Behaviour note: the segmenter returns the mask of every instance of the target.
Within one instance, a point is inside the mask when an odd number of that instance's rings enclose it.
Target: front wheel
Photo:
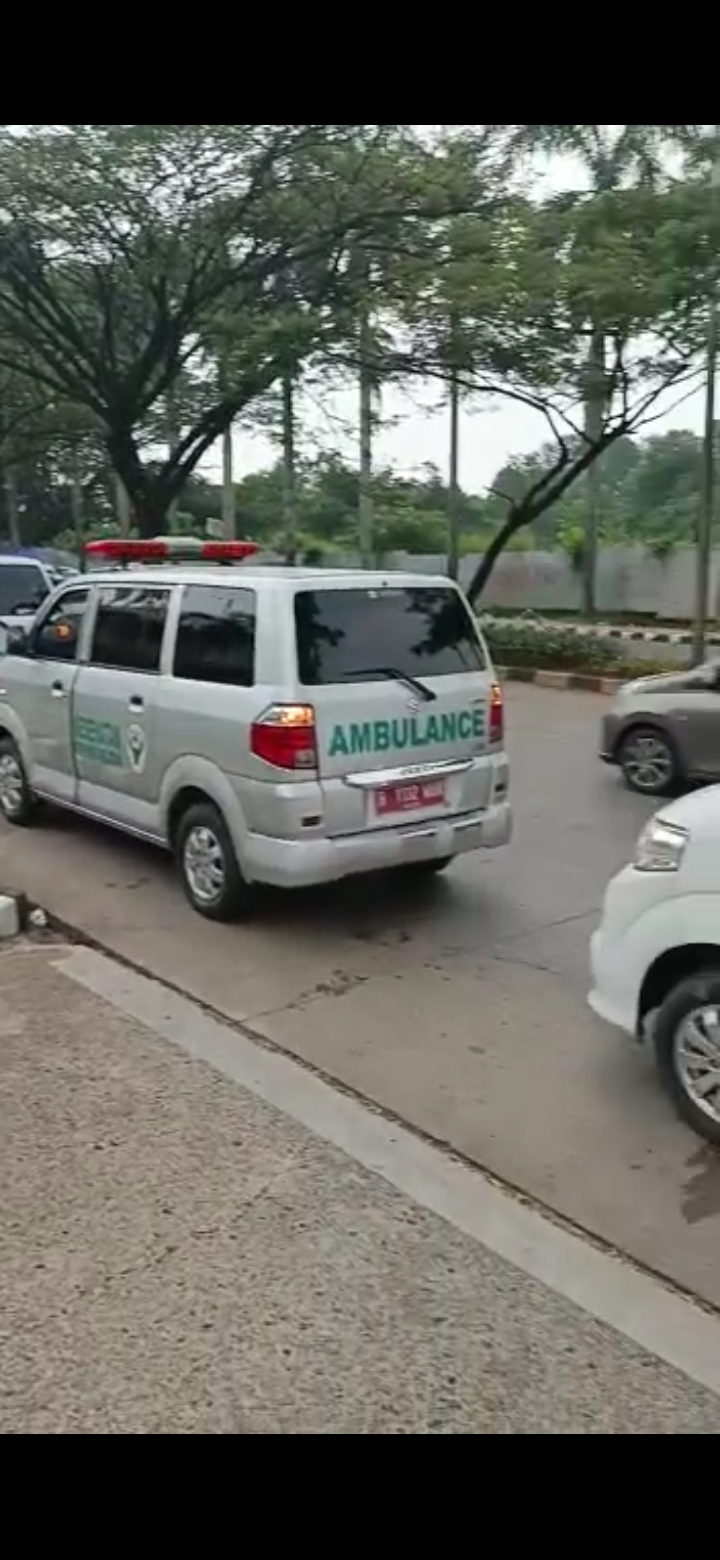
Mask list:
[[[3,737],[0,741],[0,809],[8,822],[17,826],[26,826],[31,822],[36,810],[36,803],[28,781],[20,752],[12,737]]]
[[[657,1015],[654,1038],[658,1066],[661,1078],[671,1096],[682,1119],[700,1136],[714,1145],[720,1145],[720,959],[717,966],[708,968],[681,981],[666,997]]]
[[[673,745],[665,733],[659,728],[637,726],[627,732],[622,741],[618,755],[618,761],[626,783],[633,791],[652,796],[668,794],[679,779],[679,765]]]
[[[198,803],[190,808],[181,820],[175,844],[175,854],[185,894],[193,908],[206,918],[217,921],[230,921],[247,912],[251,906],[252,892],[241,873],[230,834],[219,810],[211,803]]]

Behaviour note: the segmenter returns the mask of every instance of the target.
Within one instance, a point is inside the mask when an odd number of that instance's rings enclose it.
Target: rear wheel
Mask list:
[[[17,826],[26,826],[31,822],[36,809],[36,803],[30,788],[20,752],[13,739],[9,737],[2,737],[0,741],[0,808],[7,821]]]
[[[637,726],[628,731],[623,738],[618,753],[618,761],[627,785],[636,792],[647,795],[662,795],[672,790],[680,777],[680,768],[674,747],[669,737],[659,728],[648,726]]]
[[[228,921],[239,917],[251,908],[253,893],[240,871],[231,837],[221,813],[211,802],[192,805],[180,820],[175,843],[175,854],[186,896],[194,909],[206,918],[218,921]]]
[[[714,1145],[720,1145],[720,962],[682,980],[666,997],[657,1015],[654,1034],[655,1048],[660,1075],[682,1119],[699,1135]]]

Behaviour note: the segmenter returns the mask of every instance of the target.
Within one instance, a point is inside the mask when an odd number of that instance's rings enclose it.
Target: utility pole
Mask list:
[[[597,457],[589,467],[585,479],[585,490],[587,513],[583,542],[583,614],[589,621],[595,617],[600,498],[600,468]],[[593,329],[588,353],[585,413],[585,436],[588,443],[596,448],[602,436],[607,400],[605,380],[605,338],[602,331]]]
[[[222,528],[224,539],[231,540],[235,539],[236,523],[236,503],[234,483],[233,438],[232,423],[224,431],[222,437]]]
[[[459,509],[460,505],[459,473],[460,443],[460,378],[458,368],[459,345],[458,317],[451,311],[449,336],[450,342],[449,420],[449,435],[448,503],[447,507],[448,531],[447,571],[450,578],[457,580],[459,573],[460,541]]]
[[[374,422],[373,413],[373,380],[371,360],[371,331],[368,305],[363,301],[359,334],[360,345],[359,422],[359,534],[361,560],[363,568],[372,568],[374,561],[374,512],[372,478],[373,439]]]
[[[298,543],[297,526],[296,442],[295,435],[295,382],[291,373],[287,372],[283,375],[281,385],[282,407],[282,460],[283,488],[282,499],[284,544],[287,557],[294,564],[297,560]]]
[[[701,498],[696,551],[696,595],[692,658],[694,665],[701,665],[705,658],[707,626],[710,606],[709,597],[713,536],[715,477],[715,460],[714,437],[716,380],[718,348],[718,301],[716,291],[710,300],[706,344],[706,379]],[[720,185],[720,150],[716,150],[710,181],[712,190],[717,190]],[[720,125],[715,129],[720,139]]]
[[[459,410],[460,394],[458,376],[454,368],[451,375],[449,400],[450,422],[449,475],[448,486],[448,544],[447,571],[450,578],[457,580],[459,572],[460,539],[459,534]]]

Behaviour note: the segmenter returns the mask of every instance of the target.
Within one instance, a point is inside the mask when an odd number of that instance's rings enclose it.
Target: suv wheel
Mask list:
[[[175,846],[176,857],[187,899],[197,912],[210,920],[227,921],[236,918],[250,907],[252,891],[243,878],[238,865],[233,844],[223,817],[215,806],[210,802],[193,805],[183,816],[178,829]]]
[[[680,775],[678,760],[671,740],[660,728],[637,726],[629,730],[623,738],[618,753],[618,761],[627,785],[633,790],[646,795],[663,795],[672,790]]]
[[[0,741],[0,808],[7,821],[17,826],[26,826],[31,822],[36,806],[35,800],[31,791],[19,749],[11,737],[2,737]]]
[[[710,967],[681,981],[666,997],[657,1015],[654,1037],[658,1065],[661,1077],[673,1100],[680,1116],[697,1134],[713,1144],[720,1145],[720,959],[716,967]]]

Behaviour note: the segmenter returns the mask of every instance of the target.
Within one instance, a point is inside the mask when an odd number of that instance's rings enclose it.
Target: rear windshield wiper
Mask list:
[[[382,677],[400,682],[408,687],[426,702],[435,701],[437,694],[425,684],[408,673],[397,668],[386,666],[373,666],[344,674],[343,680]]]

